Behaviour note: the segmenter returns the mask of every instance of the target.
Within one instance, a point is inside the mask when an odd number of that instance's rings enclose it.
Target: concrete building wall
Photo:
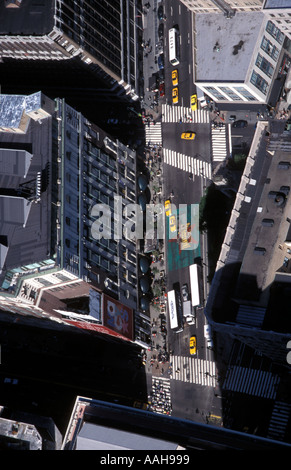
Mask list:
[[[196,13],[220,13],[223,11],[219,8],[219,4],[222,7],[229,7],[230,11],[232,9],[236,11],[250,11],[261,10],[262,6],[264,0],[227,0],[223,1],[201,0],[179,0],[189,9]]]

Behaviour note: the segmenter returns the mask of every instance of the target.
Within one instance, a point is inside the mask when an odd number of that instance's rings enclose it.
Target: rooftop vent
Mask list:
[[[233,46],[233,55],[237,55],[239,50],[241,49],[244,43],[245,42],[241,40],[237,45]]]
[[[214,52],[219,52],[220,50],[220,46],[218,42],[217,41],[213,49]]]

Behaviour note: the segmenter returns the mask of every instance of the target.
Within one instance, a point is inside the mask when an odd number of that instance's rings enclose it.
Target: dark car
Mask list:
[[[158,13],[158,18],[160,21],[163,20],[163,15],[164,17],[163,10],[163,6],[161,6],[158,8],[158,12],[157,15]]]
[[[233,124],[233,127],[236,128],[243,128],[247,127],[248,123],[247,121],[243,120],[237,120],[239,121],[235,121]]]
[[[164,36],[164,24],[162,23],[161,22],[158,28],[158,37],[161,38]]]
[[[163,69],[164,69],[164,59],[163,54],[160,54],[158,58],[158,65],[160,70]]]

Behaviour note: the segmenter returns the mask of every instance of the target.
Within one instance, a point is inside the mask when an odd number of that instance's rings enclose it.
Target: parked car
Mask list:
[[[196,336],[191,336],[189,344],[190,348],[188,349],[190,349],[190,353],[191,355],[195,355],[197,350]]]
[[[182,293],[183,301],[188,301],[189,299],[189,293],[188,286],[187,284],[183,284],[182,289]]]
[[[158,28],[158,37],[161,39],[163,37],[164,33],[164,24],[162,23],[161,22]]]
[[[160,21],[163,20],[164,15],[163,10],[163,6],[159,6],[157,14],[158,16],[158,18]]]
[[[173,87],[172,94],[172,99],[174,104],[178,103],[178,89],[176,86],[174,89]]]
[[[176,230],[176,218],[173,214],[172,217],[171,215],[169,220],[170,226],[170,230],[171,232],[175,232]]]
[[[237,120],[239,121],[235,121],[233,124],[233,128],[243,128],[247,127],[248,123],[247,121],[243,120]]]
[[[176,69],[172,71],[172,82],[173,86],[177,86],[178,84],[178,70]]]
[[[191,96],[191,101],[190,99],[191,104],[191,108],[193,111],[197,110],[197,95],[195,94]]]
[[[207,325],[204,325],[204,335],[206,339],[208,349],[212,349],[213,347],[213,342],[212,337],[211,326],[209,324],[205,324]]]
[[[185,132],[181,134],[181,139],[188,140],[194,140],[196,135],[196,133],[192,132]]]
[[[233,121],[233,123],[236,119],[236,116],[234,115],[230,115],[229,117],[229,121]]]
[[[160,54],[158,57],[158,66],[160,70],[164,69],[164,58],[163,54]]]
[[[170,216],[171,214],[171,204],[170,200],[166,200],[165,203],[165,210],[166,216]]]
[[[165,84],[163,83],[161,83],[159,87],[160,98],[161,96],[162,98],[165,94]]]

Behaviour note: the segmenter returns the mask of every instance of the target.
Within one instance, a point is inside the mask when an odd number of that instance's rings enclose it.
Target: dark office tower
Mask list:
[[[113,88],[121,87],[134,99],[138,99],[139,80],[138,59],[137,61],[139,37],[142,33],[140,8],[141,0],[77,0],[25,0],[5,1],[0,3],[0,60],[5,58],[37,60],[66,60],[76,57],[90,66],[98,76],[110,82]]]

